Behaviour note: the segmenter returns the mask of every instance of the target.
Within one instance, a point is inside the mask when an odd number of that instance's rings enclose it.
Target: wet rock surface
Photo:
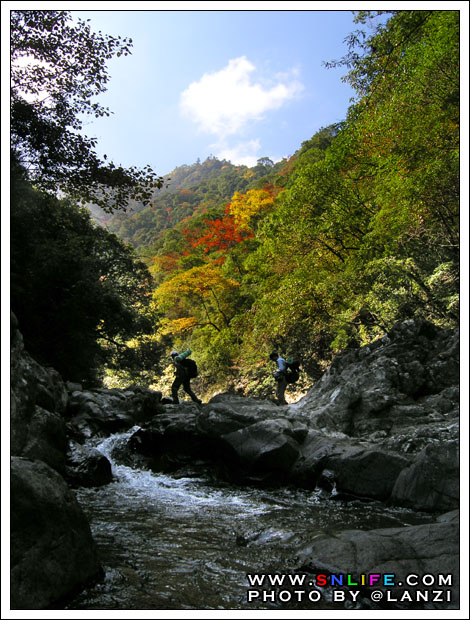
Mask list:
[[[83,446],[74,442],[70,442],[66,463],[65,476],[66,481],[73,487],[83,486],[88,487],[97,487],[107,484],[112,481],[113,477],[111,464],[107,458],[97,449],[89,446]]]
[[[68,400],[66,415],[68,419],[67,426],[69,435],[81,443],[94,436],[104,436],[127,429],[136,424],[143,424],[151,419],[158,413],[163,411],[161,404],[161,392],[135,386],[124,389],[108,389],[76,390],[72,391]]]
[[[291,484],[313,489],[327,477],[333,492],[342,496],[387,501],[421,510],[442,511],[458,508],[458,458],[458,331],[440,329],[420,319],[399,325],[383,338],[368,346],[339,356],[318,384],[297,404],[279,407],[270,401],[220,394],[201,407],[192,403],[167,405],[147,423],[142,424],[121,455],[130,463],[145,465],[156,471],[175,471],[192,460],[210,463],[218,473],[232,480],[270,484]]]
[[[131,463],[146,465],[156,471],[174,471],[194,460],[212,464],[218,471],[238,480],[264,480],[268,483],[288,483],[314,488],[327,470],[335,492],[356,497],[377,499],[434,511],[449,510],[458,506],[458,471],[456,455],[458,437],[459,373],[459,330],[443,330],[423,320],[416,319],[397,325],[384,337],[369,345],[339,355],[319,382],[297,404],[279,407],[272,401],[221,393],[202,406],[190,402],[161,405],[161,394],[142,389],[73,391],[67,405],[68,431],[81,444],[88,438],[127,429],[136,424],[140,427],[121,456]],[[443,473],[439,484],[433,475],[425,473],[430,467]],[[437,468],[433,464],[432,451],[439,454]]]

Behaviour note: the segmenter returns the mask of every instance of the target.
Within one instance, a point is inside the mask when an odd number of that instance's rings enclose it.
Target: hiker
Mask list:
[[[273,375],[277,383],[276,389],[276,393],[277,401],[279,405],[286,405],[287,403],[284,396],[287,384],[287,378],[286,374],[287,370],[287,365],[286,360],[282,357],[276,352],[270,353],[270,358],[272,361],[277,363],[277,371],[273,373]]]
[[[191,398],[195,402],[202,405],[202,402],[194,393],[191,388],[190,379],[197,375],[197,368],[195,362],[187,359],[191,353],[189,349],[180,354],[176,351],[172,351],[171,354],[172,359],[175,369],[175,378],[171,388],[173,403],[179,404],[178,391],[182,384],[184,390]],[[195,372],[191,372],[188,362],[192,362],[192,367],[196,368]]]

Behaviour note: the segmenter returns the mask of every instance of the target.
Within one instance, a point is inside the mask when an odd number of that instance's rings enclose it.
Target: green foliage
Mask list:
[[[394,11],[368,36],[359,32],[351,34],[349,55],[339,63],[349,68],[346,78],[359,94],[343,123],[323,129],[306,141],[290,160],[279,165],[261,159],[253,170],[250,182],[237,188],[226,210],[236,224],[249,227],[254,237],[239,243],[226,244],[220,261],[220,245],[207,243],[202,256],[196,239],[212,239],[208,232],[218,226],[227,239],[228,227],[223,228],[220,212],[202,222],[193,216],[184,223],[186,231],[172,247],[179,260],[162,275],[157,293],[177,289],[178,282],[188,280],[199,260],[211,265],[212,274],[237,283],[237,294],[227,297],[231,319],[214,330],[197,322],[185,323],[185,343],[198,351],[212,377],[227,381],[234,371],[250,377],[250,369],[257,369],[261,386],[267,378],[264,362],[273,347],[296,356],[311,378],[317,378],[336,352],[375,340],[398,321],[420,316],[447,327],[458,322],[459,128],[458,12],[452,11]],[[189,315],[181,306],[184,294],[167,307],[161,300],[160,307],[177,321]],[[162,261],[173,231],[169,231],[158,251]],[[362,11],[356,20],[366,24],[374,15]],[[273,197],[268,209],[261,209],[261,196]],[[253,375],[248,385],[256,391]]]
[[[155,188],[162,186],[162,180],[154,174],[149,166],[140,171],[134,167],[126,169],[99,158],[95,152],[96,140],[81,134],[84,116],[91,115],[96,117],[109,116],[110,111],[92,99],[105,91],[108,80],[106,61],[114,56],[129,55],[132,41],[93,33],[87,23],[80,20],[72,24],[70,13],[65,11],[34,11],[11,11],[11,145],[16,158],[28,171],[28,176],[36,187],[53,192],[59,190],[76,199],[101,205],[107,211],[126,207],[131,197],[147,204]]]
[[[173,228],[181,229],[186,227],[186,222],[199,218],[199,221],[213,219],[222,215],[228,203],[236,192],[242,193],[254,189],[264,190],[266,186],[278,184],[280,171],[285,167],[285,161],[274,164],[264,163],[250,169],[245,166],[235,166],[229,162],[210,157],[204,161],[191,165],[180,166],[166,176],[164,186],[154,191],[148,206],[136,201],[130,201],[128,212],[116,212],[110,215],[96,205],[88,205],[94,218],[123,239],[131,243],[143,253],[153,255],[159,253],[167,233],[171,235]]]
[[[252,169],[212,158],[176,168],[158,191],[145,176],[143,193],[129,198],[128,188],[140,179],[135,173],[102,168],[93,158],[93,143],[78,137],[78,113],[107,114],[90,99],[104,89],[107,79],[103,61],[115,54],[128,53],[130,42],[91,34],[85,23],[70,30],[65,12],[13,12],[14,59],[33,54],[37,61],[24,70],[14,65],[13,110],[12,115],[14,160],[32,166],[28,173],[41,189],[63,188],[90,201],[93,217],[138,249],[147,266],[137,261],[133,251],[107,231],[92,226],[87,214],[69,202],[59,201],[33,190],[24,180],[12,183],[13,304],[35,352],[72,378],[90,377],[89,369],[106,365],[107,381],[153,383],[158,373],[166,387],[171,378],[159,364],[171,348],[191,348],[200,368],[199,389],[208,393],[212,386],[246,390],[265,397],[274,389],[267,355],[275,348],[300,360],[306,376],[316,380],[337,351],[374,341],[397,322],[418,316],[448,327],[458,323],[459,262],[459,12],[425,11],[357,12],[357,24],[373,24],[375,15],[381,17],[369,35],[359,29],[350,35],[348,56],[329,65],[348,67],[345,78],[358,94],[343,122],[319,130],[288,160],[275,163],[263,156]],[[110,213],[98,206],[111,197],[130,211]],[[63,69],[64,80],[47,68],[49,62]],[[39,103],[37,96],[46,90],[51,104]],[[79,35],[74,47],[71,34]]]
[[[14,162],[13,167],[11,205],[11,306],[18,319],[27,349],[43,362],[54,367],[67,379],[90,382],[96,379],[104,364],[135,370],[155,365],[161,353],[162,344],[143,341],[140,351],[138,345],[128,346],[128,340],[141,337],[154,331],[158,317],[150,305],[151,279],[145,265],[136,259],[134,251],[115,236],[92,224],[88,211],[66,200],[60,200],[33,189],[26,178],[26,174]]]

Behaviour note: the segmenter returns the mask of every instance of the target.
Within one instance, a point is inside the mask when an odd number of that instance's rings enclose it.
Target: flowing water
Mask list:
[[[293,605],[275,600],[247,600],[249,585],[247,574],[289,574],[298,567],[297,552],[306,547],[320,534],[347,529],[372,529],[382,527],[400,527],[430,520],[429,516],[398,508],[388,508],[379,503],[340,502],[316,492],[290,488],[266,490],[214,483],[203,477],[180,477],[163,475],[118,464],[113,460],[113,449],[129,439],[131,432],[111,436],[96,447],[111,460],[115,480],[107,486],[96,488],[82,488],[77,491],[78,499],[89,519],[105,573],[104,579],[80,594],[67,608],[76,609],[284,609]],[[329,604],[296,603],[298,609],[327,609]]]

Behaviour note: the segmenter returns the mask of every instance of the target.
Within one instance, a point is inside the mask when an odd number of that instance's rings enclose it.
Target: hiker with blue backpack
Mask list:
[[[285,392],[287,385],[287,376],[286,378],[287,365],[286,360],[282,357],[276,352],[270,353],[270,358],[272,361],[277,363],[277,370],[273,374],[274,378],[276,382],[276,395],[277,401],[279,405],[283,405],[287,404],[285,397]]]
[[[287,403],[285,399],[285,391],[288,384],[295,383],[299,378],[299,372],[300,364],[291,358],[285,359],[276,352],[272,352],[269,357],[272,361],[277,363],[277,369],[273,374],[277,384],[276,387],[276,393],[277,403],[280,405],[286,405]]]
[[[172,359],[175,370],[175,378],[171,388],[173,403],[177,404],[179,403],[178,392],[180,387],[183,386],[184,391],[190,396],[193,401],[199,404],[203,403],[194,393],[191,388],[190,381],[197,376],[197,366],[195,361],[188,358],[192,351],[188,349],[181,354],[177,351],[172,351],[171,354]]]

